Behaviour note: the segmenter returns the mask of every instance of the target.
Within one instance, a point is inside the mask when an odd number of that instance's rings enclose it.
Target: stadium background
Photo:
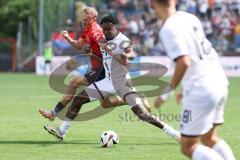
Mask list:
[[[0,124],[1,128],[0,137],[0,159],[48,159],[54,155],[54,159],[108,159],[112,158],[117,159],[185,159],[180,153],[177,144],[154,128],[141,123],[133,116],[127,107],[116,109],[112,113],[92,121],[81,123],[76,123],[70,131],[68,138],[60,145],[43,131],[42,126],[48,122],[40,117],[37,112],[38,108],[44,106],[51,108],[56,102],[60,94],[50,89],[48,82],[48,76],[38,76],[46,74],[45,53],[50,44],[53,56],[51,60],[51,71],[71,57],[86,51],[78,51],[69,46],[59,35],[60,31],[67,30],[77,39],[81,30],[81,9],[86,5],[94,6],[98,9],[100,16],[109,13],[117,16],[120,22],[119,29],[131,39],[138,56],[137,62],[158,62],[169,68],[167,75],[171,75],[172,70],[170,61],[165,57],[165,53],[161,45],[158,31],[162,23],[155,20],[154,14],[150,8],[147,0],[87,0],[83,1],[77,0],[0,0],[0,116]],[[240,0],[179,0],[178,10],[188,11],[200,17],[206,33],[221,57],[221,61],[230,80],[229,98],[226,110],[226,125],[220,130],[221,134],[232,146],[236,157],[240,157],[239,121],[240,87]],[[102,131],[111,129],[120,134],[120,144],[116,147],[104,152],[99,147],[99,136]],[[176,106],[173,97],[160,112],[169,115],[179,113],[180,107]],[[95,102],[88,107],[84,108],[83,112],[96,106]],[[168,122],[177,128],[178,122],[174,120]],[[83,74],[84,70],[79,69],[76,74]],[[130,119],[124,119],[127,112]],[[153,97],[149,100],[153,104]],[[158,109],[153,112],[159,114]],[[164,78],[167,82],[170,78]],[[143,87],[144,90],[150,87]],[[95,126],[94,128],[88,126]]]
[[[150,8],[148,0],[117,0],[113,1],[103,0],[96,1],[60,0],[43,0],[38,1],[22,0],[24,1],[16,0],[11,1],[1,0],[1,8],[0,13],[1,17],[0,36],[0,49],[1,53],[0,62],[0,71],[35,71],[35,64],[36,56],[43,55],[47,42],[51,42],[54,56],[67,56],[78,55],[80,52],[72,48],[60,37],[59,32],[63,30],[67,30],[71,32],[71,36],[77,39],[82,29],[80,21],[81,19],[81,10],[84,6],[89,5],[96,7],[100,14],[99,18],[104,14],[109,13],[117,16],[120,22],[119,27],[120,31],[129,36],[133,43],[135,50],[139,56],[165,56],[164,50],[161,45],[158,32],[162,22],[155,20],[154,14]],[[209,38],[221,56],[240,56],[240,0],[180,0],[178,6],[179,10],[183,10],[197,15],[201,20],[208,38]],[[40,15],[41,5],[43,9],[42,19]],[[234,68],[239,70],[239,65],[235,65]],[[39,29],[42,24],[42,30]]]

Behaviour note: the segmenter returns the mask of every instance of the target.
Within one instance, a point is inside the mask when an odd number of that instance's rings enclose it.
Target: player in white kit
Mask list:
[[[181,140],[181,147],[183,154],[194,160],[233,160],[235,159],[231,149],[225,141],[220,139],[217,134],[216,126],[224,123],[223,115],[224,111],[224,105],[226,101],[228,92],[228,81],[225,75],[217,54],[211,44],[206,38],[204,31],[199,19],[195,16],[185,12],[180,11],[176,11],[176,0],[151,0],[151,5],[153,9],[155,9],[157,17],[163,20],[163,25],[160,31],[160,38],[169,58],[175,62],[175,71],[171,81],[173,88],[176,88],[181,81],[182,88],[183,106],[182,110],[180,128],[182,137]],[[159,107],[170,95],[159,96],[156,101],[156,107]],[[203,145],[198,142],[201,141]]]
[[[101,48],[101,52],[103,56],[103,62],[106,74],[105,78],[102,80],[94,83],[87,87],[84,91],[74,98],[73,102],[69,108],[67,113],[66,118],[62,123],[59,128],[45,126],[45,128],[48,132],[56,137],[61,140],[70,126],[70,122],[75,119],[79,112],[81,108],[81,106],[92,101],[101,100],[115,94],[119,95],[131,108],[134,113],[142,120],[147,122],[163,130],[163,132],[177,140],[179,140],[180,136],[179,132],[175,130],[170,126],[160,121],[160,119],[146,110],[140,94],[137,91],[132,85],[131,79],[127,68],[128,64],[128,60],[135,56],[129,39],[124,35],[116,29],[117,19],[110,15],[109,15],[102,18],[101,24],[103,31],[105,37],[108,42],[108,44],[112,51],[111,55],[107,52]]]

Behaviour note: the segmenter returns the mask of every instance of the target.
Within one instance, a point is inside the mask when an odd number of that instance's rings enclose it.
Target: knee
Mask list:
[[[77,85],[77,78],[73,78],[69,83],[71,85]]]
[[[110,97],[101,101],[100,102],[103,108],[110,108],[119,106],[124,104],[124,102],[122,102],[121,98],[115,96],[111,96],[113,97]]]
[[[215,135],[204,135],[206,136],[202,136],[201,139],[202,143],[206,146],[210,147],[210,148],[214,146],[217,142],[218,141],[218,137]]]
[[[196,138],[182,137],[181,140],[181,151],[182,153],[190,158],[191,158],[194,151],[198,144],[198,142],[199,138],[197,136]]]
[[[70,85],[75,86],[83,85],[85,82],[84,83],[84,78],[80,77],[76,77],[74,78],[70,81]]]
[[[184,155],[189,156],[191,152],[191,148],[190,148],[186,146],[181,146],[181,151]]]
[[[187,156],[191,158],[194,150],[196,147],[196,145],[190,144],[181,144],[181,152],[186,156]]]

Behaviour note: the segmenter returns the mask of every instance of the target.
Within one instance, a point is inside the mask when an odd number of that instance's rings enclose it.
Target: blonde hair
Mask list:
[[[87,7],[83,9],[83,12],[86,14],[90,14],[94,16],[92,17],[96,18],[98,15],[98,13],[96,9],[92,7]]]

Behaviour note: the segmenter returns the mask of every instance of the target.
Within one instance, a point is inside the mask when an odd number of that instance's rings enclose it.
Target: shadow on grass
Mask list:
[[[0,145],[3,144],[24,145],[48,145],[63,144],[81,145],[99,145],[99,143],[95,143],[87,141],[73,140],[75,141],[39,141],[35,140],[37,141],[32,140],[26,141],[27,140],[19,141],[21,140],[5,141],[1,141],[0,139]]]
[[[26,140],[20,141],[21,140],[5,141],[1,141],[0,139],[0,145],[8,144],[19,145],[45,145],[43,146],[52,145],[62,145],[66,144],[77,145],[94,145],[94,148],[103,148],[100,145],[100,143],[93,142],[81,140],[77,140],[63,141],[40,141],[36,140],[36,141],[31,140],[27,141]],[[121,143],[121,146],[127,145],[125,146],[153,146],[162,145],[160,146],[167,145],[179,145],[178,143],[174,142],[162,142],[164,143],[158,142],[160,143]]]
[[[174,146],[180,145],[179,144],[175,142],[176,143],[172,142],[174,143],[122,143],[119,145],[124,146],[165,146],[163,145],[167,146],[171,146],[169,145]],[[102,147],[98,145],[99,146],[95,146],[92,148],[104,148]],[[114,146],[113,148],[115,148]]]
[[[139,143],[124,143],[120,145],[130,145],[143,146],[150,146],[163,145],[161,146],[166,145],[180,145],[178,143],[174,142],[170,143],[172,142],[166,143],[167,142],[162,143],[161,142],[157,143],[143,143],[145,144],[141,143],[143,144]]]

